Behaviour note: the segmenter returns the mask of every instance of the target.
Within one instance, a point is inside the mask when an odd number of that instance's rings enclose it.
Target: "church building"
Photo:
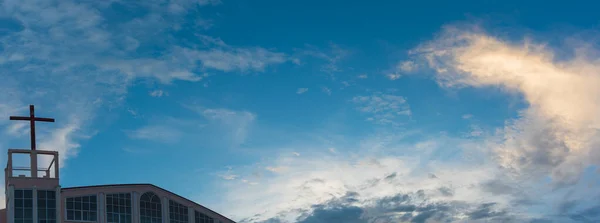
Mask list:
[[[55,151],[37,150],[35,144],[35,121],[54,122],[55,119],[35,117],[33,105],[30,105],[30,116],[23,117],[11,116],[10,120],[30,121],[31,149],[8,149],[7,166],[5,170],[5,209],[0,210],[0,223],[164,223],[235,223],[234,221],[201,205],[167,190],[151,184],[127,184],[97,185],[80,187],[60,188],[59,154]],[[29,156],[29,167],[13,167],[13,156]],[[48,166],[39,167],[38,161],[42,164],[48,163]]]

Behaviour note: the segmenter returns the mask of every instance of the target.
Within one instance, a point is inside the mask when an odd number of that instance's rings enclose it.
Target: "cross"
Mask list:
[[[17,116],[10,116],[10,120],[19,120],[30,121],[30,126],[31,144],[31,148],[32,150],[36,150],[35,136],[35,121],[48,122],[53,122],[56,120],[52,118],[45,118],[35,117],[34,112],[34,105],[30,105],[29,107],[30,111],[30,115],[29,117]]]

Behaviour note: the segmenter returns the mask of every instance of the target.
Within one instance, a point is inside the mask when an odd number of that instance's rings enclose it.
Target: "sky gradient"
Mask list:
[[[10,115],[27,115],[29,103],[36,105],[36,115],[56,118],[56,123],[38,123],[38,149],[59,151],[61,156],[61,187],[103,184],[152,183],[200,203],[239,222],[364,223],[415,222],[600,222],[600,79],[599,4],[592,1],[494,1],[384,1],[166,0],[129,1],[21,0],[1,0],[0,5],[0,116],[0,161],[6,163],[6,149],[29,147],[28,123],[8,121]]]

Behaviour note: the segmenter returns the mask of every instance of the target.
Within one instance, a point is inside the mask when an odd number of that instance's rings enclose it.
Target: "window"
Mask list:
[[[140,223],[162,223],[162,214],[161,210],[162,208],[160,199],[155,193],[151,192],[145,192],[140,198]]]
[[[33,223],[33,190],[14,190],[14,223]]]
[[[214,219],[204,214],[197,211],[195,211],[195,223],[214,223]]]
[[[38,223],[56,223],[56,200],[55,191],[45,190],[37,190],[37,205],[38,219]]]
[[[185,206],[176,202],[169,200],[169,204],[170,222],[173,223],[188,223],[188,208]]]
[[[132,214],[131,193],[117,193],[115,194],[106,194],[106,218],[108,223],[132,223]]]
[[[97,198],[95,194],[90,196],[72,197],[66,198],[66,208],[67,214],[66,219],[70,221],[83,221],[92,222],[97,221]]]

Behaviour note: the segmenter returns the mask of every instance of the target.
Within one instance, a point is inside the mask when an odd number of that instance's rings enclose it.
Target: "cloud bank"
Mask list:
[[[492,135],[477,134],[477,138],[467,138],[447,141],[434,137],[430,141],[409,145],[385,144],[385,152],[369,150],[363,154],[307,155],[296,157],[284,155],[264,165],[278,169],[259,179],[255,187],[228,182],[228,200],[246,209],[236,212],[236,216],[247,216],[242,222],[490,222],[592,222],[600,220],[598,201],[600,194],[597,186],[598,174],[595,170],[600,160],[598,154],[600,131],[600,58],[591,44],[582,42],[571,57],[555,55],[556,49],[529,39],[514,41],[492,36],[477,27],[447,26],[435,39],[421,44],[410,52],[411,60],[399,62],[398,72],[411,73],[432,72],[440,87],[451,89],[472,88],[500,88],[507,94],[522,98],[525,104],[517,118],[506,120],[504,128],[496,129]],[[352,101],[358,104],[361,111],[373,114],[379,120],[403,110],[404,99],[397,97],[391,98],[380,94],[372,96],[357,96]],[[430,155],[448,151],[454,147],[455,158],[432,159]],[[348,149],[335,146],[341,151]]]

